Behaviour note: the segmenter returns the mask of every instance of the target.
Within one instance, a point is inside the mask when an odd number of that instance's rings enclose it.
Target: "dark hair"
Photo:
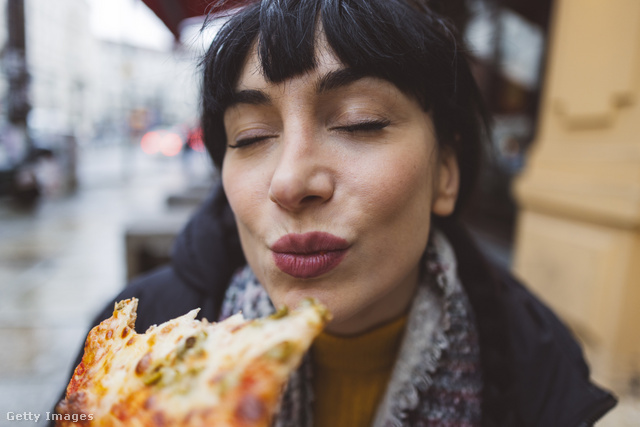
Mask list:
[[[313,69],[315,65],[316,26],[320,22],[328,43],[342,63],[359,74],[382,78],[394,84],[402,91],[418,100],[425,111],[431,112],[439,145],[453,148],[460,166],[461,182],[456,214],[468,198],[478,175],[483,142],[487,128],[487,116],[465,52],[452,25],[417,0],[264,0],[250,3],[230,18],[221,29],[203,59],[202,124],[205,144],[217,167],[221,167],[226,147],[226,138],[222,116],[230,102],[245,59],[256,42],[265,79],[274,82],[280,82]]]

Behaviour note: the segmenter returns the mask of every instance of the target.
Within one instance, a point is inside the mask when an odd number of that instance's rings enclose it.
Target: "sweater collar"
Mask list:
[[[314,363],[322,367],[337,371],[358,372],[369,372],[390,369],[394,364],[407,322],[407,316],[403,316],[395,320],[365,333],[354,336],[337,336],[326,333],[320,334],[314,342],[311,354]]]

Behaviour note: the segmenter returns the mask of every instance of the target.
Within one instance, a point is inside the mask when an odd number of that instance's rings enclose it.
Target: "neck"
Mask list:
[[[420,266],[418,265],[396,286],[391,288],[388,293],[382,295],[362,309],[358,311],[348,318],[339,323],[331,322],[325,330],[331,334],[339,336],[351,336],[361,334],[374,329],[391,321],[398,318],[409,311],[414,296],[418,285],[419,278]]]

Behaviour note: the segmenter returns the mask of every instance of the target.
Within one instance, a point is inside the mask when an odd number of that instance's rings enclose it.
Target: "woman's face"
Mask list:
[[[267,82],[263,76],[255,52],[248,58],[237,84],[235,102],[225,111],[224,122],[227,138],[227,147],[222,170],[223,185],[236,219],[243,249],[249,264],[276,306],[295,307],[304,298],[313,297],[325,304],[334,315],[328,331],[339,334],[355,334],[379,325],[402,314],[408,307],[417,284],[421,258],[428,240],[431,211],[444,216],[453,210],[457,193],[458,173],[455,157],[439,154],[431,118],[414,99],[403,94],[396,86],[382,79],[356,75],[341,64],[330,50],[319,48],[316,69],[278,84]]]

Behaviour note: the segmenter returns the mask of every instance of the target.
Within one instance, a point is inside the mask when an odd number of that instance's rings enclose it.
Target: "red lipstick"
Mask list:
[[[287,234],[275,242],[271,248],[276,266],[285,273],[297,278],[305,279],[317,277],[332,270],[340,264],[344,258],[349,247],[349,243],[344,239],[325,232],[311,232],[302,234]]]

